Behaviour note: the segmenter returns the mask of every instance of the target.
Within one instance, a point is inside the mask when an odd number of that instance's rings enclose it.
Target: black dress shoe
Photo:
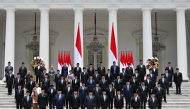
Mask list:
[[[171,95],[169,93],[166,95]]]
[[[167,103],[167,101],[164,102]]]

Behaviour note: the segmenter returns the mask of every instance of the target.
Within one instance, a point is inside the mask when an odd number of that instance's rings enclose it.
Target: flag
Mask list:
[[[64,54],[62,51],[62,64],[66,63],[65,52],[64,50]]]
[[[112,24],[111,37],[110,44],[110,48],[111,52],[112,62],[115,61],[117,65],[117,49],[115,35],[114,28],[114,24]]]
[[[134,62],[132,52],[131,50],[130,54],[131,60],[130,64],[131,62],[131,67],[135,68],[134,67]]]
[[[120,59],[120,72],[122,72],[122,68],[124,68],[124,56],[122,51],[121,50]]]
[[[62,57],[60,51],[58,53],[58,68],[60,71],[61,73],[62,65]]]
[[[72,66],[71,58],[70,53],[69,51],[68,56],[68,71],[69,71],[71,70]],[[69,72],[68,72],[68,73],[69,73]]]
[[[127,66],[126,55],[124,51],[123,52],[123,64],[124,66],[122,67],[126,68]]]

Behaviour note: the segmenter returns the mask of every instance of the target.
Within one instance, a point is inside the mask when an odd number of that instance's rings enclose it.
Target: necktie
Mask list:
[[[180,73],[177,73],[177,77],[179,74]]]
[[[59,79],[59,74],[57,76]]]
[[[114,66],[114,74],[116,74],[116,66]]]
[[[42,97],[44,97],[44,94],[42,94]]]
[[[18,91],[20,94],[20,89]]]

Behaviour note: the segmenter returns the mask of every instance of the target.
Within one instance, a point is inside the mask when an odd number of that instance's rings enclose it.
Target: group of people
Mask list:
[[[158,73],[158,69],[155,64],[149,71],[148,75],[146,71],[146,67],[140,59],[140,63],[133,72],[133,69],[128,62],[128,67],[122,69],[121,73],[115,62],[113,64],[110,68],[106,70],[101,61],[99,66],[96,70],[91,63],[88,68],[83,67],[83,71],[79,64],[68,72],[69,71],[65,63],[60,72],[59,68],[56,73],[53,67],[47,72],[46,68],[41,67],[39,61],[34,71],[36,77],[36,81],[33,80],[33,77],[24,65],[24,62],[19,69],[19,73],[17,73],[17,78],[12,74],[13,68],[10,62],[8,62],[8,66],[5,67],[6,84],[8,89],[8,95],[12,95],[12,88],[15,89],[15,98],[17,109],[31,109],[33,106],[33,109],[46,109],[49,105],[49,109],[62,109],[66,106],[66,109],[86,109],[84,108],[91,109],[124,109],[124,98],[126,103],[125,108],[128,109],[145,109],[148,101],[148,108],[153,109],[161,109],[162,105],[162,98],[167,104],[166,97],[166,92],[169,96],[169,87],[172,87],[172,80],[176,85],[176,94],[181,94],[181,89],[180,89],[182,81],[183,81],[181,72],[179,72],[179,68],[176,68],[175,74],[170,62],[169,61],[168,65],[165,70],[165,73],[161,74],[161,78],[157,80]],[[24,88],[28,89],[26,90],[26,96],[24,96]]]

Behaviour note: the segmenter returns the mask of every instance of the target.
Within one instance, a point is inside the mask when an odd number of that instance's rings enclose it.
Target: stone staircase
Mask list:
[[[176,95],[175,92],[175,86],[172,88],[170,88],[170,95],[165,95],[167,96],[166,100],[167,98],[167,103],[163,102],[162,105],[162,109],[189,109],[190,107],[190,90],[189,85],[190,87],[190,82],[184,82],[182,85],[182,95]],[[7,88],[5,88],[5,84],[1,81],[0,82],[0,109],[15,109],[16,107],[16,105],[14,101],[14,89],[13,91],[13,95],[9,96],[7,94]],[[148,109],[148,107],[146,108]]]

